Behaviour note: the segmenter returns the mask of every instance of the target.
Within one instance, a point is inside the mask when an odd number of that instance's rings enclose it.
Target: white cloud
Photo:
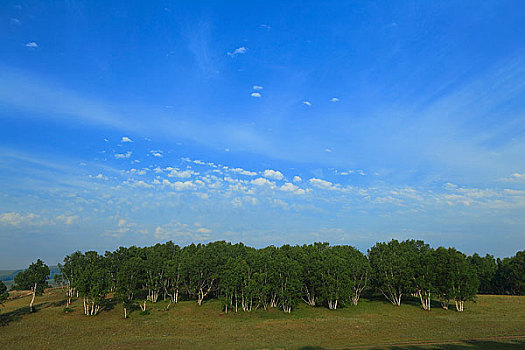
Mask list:
[[[234,57],[238,55],[242,55],[246,53],[248,49],[247,48],[243,46],[236,49],[232,52],[228,52],[227,54],[231,57]]]
[[[262,95],[261,94],[257,92],[254,92],[249,95],[256,98],[260,98]]]
[[[258,178],[253,180],[251,180],[251,183],[255,185],[262,186],[267,185],[273,188],[275,187],[275,183],[271,181],[261,177]]]
[[[197,187],[193,182],[189,180],[184,182],[178,181],[172,183],[168,180],[164,179],[162,183],[164,186],[168,186],[177,191],[191,190],[195,190]]]
[[[252,89],[257,91],[262,90],[263,90],[263,86],[258,85],[254,85],[252,88]]]
[[[257,174],[256,172],[252,172],[247,170],[245,170],[241,168],[232,168],[234,169],[230,169],[230,171],[241,174],[241,175],[250,176],[256,176]]]
[[[209,239],[209,233],[212,231],[203,227],[196,228],[189,225],[178,222],[173,222],[168,224],[156,227],[154,233],[154,238],[161,240],[173,239],[184,243],[188,243],[192,241],[197,241]]]
[[[64,215],[60,215],[55,218],[56,220],[56,221],[64,223],[66,225],[71,225],[77,222],[79,218],[79,216],[77,215],[68,215],[70,216]]]
[[[153,187],[153,185],[149,184],[142,180],[138,180],[140,181],[135,181],[130,185],[134,187],[149,188]]]
[[[338,102],[339,100],[339,98],[335,97],[334,97],[330,99],[330,102]]]
[[[276,180],[281,180],[284,178],[283,174],[279,171],[268,169],[263,172],[264,177]]]
[[[306,191],[291,183],[288,182],[286,183],[280,187],[281,191],[290,192],[294,193],[295,194],[301,195],[306,193]]]
[[[117,159],[127,159],[131,157],[132,153],[133,152],[129,151],[124,154],[116,154],[113,156]]]
[[[163,157],[163,151],[159,150],[150,150],[150,153],[155,157]]]
[[[324,151],[328,153],[331,153],[332,151],[332,150],[328,148],[327,147]]]
[[[312,105],[310,101],[303,101],[303,104],[309,107]]]
[[[167,170],[171,170],[169,174],[168,175],[169,177],[188,178],[189,178],[194,175],[199,175],[199,173],[189,169],[185,170],[174,169],[169,167],[165,169]]]
[[[512,174],[512,178],[516,180],[525,180],[525,173],[519,173],[517,172]]]
[[[132,140],[128,137],[126,136],[124,136],[121,138],[121,142],[125,143],[127,143],[125,142],[130,143],[134,141]]]
[[[312,178],[308,181],[314,186],[323,189],[330,190],[334,190],[338,189],[338,185],[334,184],[331,182],[317,178]]]
[[[38,48],[38,44],[36,42],[32,41],[33,42],[29,42],[25,44],[26,47],[31,48]]]
[[[298,176],[294,176],[293,181],[294,182],[301,182],[302,180],[302,178]]]
[[[8,212],[0,214],[0,224],[4,224],[14,226],[18,226],[21,224],[25,224],[34,225],[39,223],[35,222],[35,220],[39,218],[39,215],[38,215],[31,213],[25,215],[15,212]]]

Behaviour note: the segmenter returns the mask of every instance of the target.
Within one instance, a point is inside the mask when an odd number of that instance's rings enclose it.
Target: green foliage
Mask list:
[[[8,293],[6,285],[1,281],[0,282],[0,305],[4,305],[3,304],[7,299],[9,297],[9,293]]]
[[[221,300],[224,311],[250,311],[261,309],[279,308],[288,313],[295,309],[301,300],[312,306],[321,305],[334,309],[356,304],[366,288],[380,292],[395,305],[400,305],[403,297],[409,295],[418,296],[424,309],[429,311],[432,297],[438,297],[445,308],[453,300],[461,310],[465,301],[473,300],[477,290],[478,276],[483,275],[488,282],[492,273],[491,256],[480,258],[477,254],[469,258],[454,249],[438,248],[434,250],[422,241],[408,240],[401,242],[393,241],[378,243],[368,251],[368,257],[352,246],[331,246],[327,243],[315,243],[310,245],[254,248],[222,241],[205,244],[192,244],[182,248],[170,242],[143,248],[136,247],[120,248],[103,256],[95,252],[76,252],[66,257],[60,268],[69,296],[78,294],[83,298],[86,315],[94,315],[102,308],[106,295],[111,292],[124,305],[124,315],[139,306],[144,311],[159,299],[169,300],[168,308],[180,300],[194,299],[200,306],[205,300],[217,298]],[[514,257],[500,261],[491,283],[497,278],[501,279],[500,290],[516,293],[523,291],[523,252]]]
[[[30,290],[36,295],[42,295],[45,289],[49,287],[48,283],[46,281],[49,275],[50,271],[48,266],[43,263],[39,258],[35,263],[33,263],[25,270],[16,275],[14,280],[15,284],[15,289],[20,290]]]
[[[378,243],[370,249],[368,253],[372,271],[372,280],[375,287],[393,304],[399,306],[404,295],[413,289],[413,279],[414,275],[410,262],[412,258],[411,253],[413,253],[411,242],[407,241],[401,243],[396,240],[392,240],[387,243]]]
[[[482,257],[476,253],[469,257],[468,256],[468,260],[476,271],[480,284],[478,292],[484,294],[488,294],[496,292],[496,289],[494,285],[494,280],[498,267],[497,263],[493,256],[488,254],[484,257]]]
[[[498,259],[498,266],[494,278],[494,288],[497,292],[502,294],[525,295],[525,251],[518,251],[515,256],[501,260]]]

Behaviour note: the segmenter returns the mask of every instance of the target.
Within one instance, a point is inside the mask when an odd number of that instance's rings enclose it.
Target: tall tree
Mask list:
[[[8,299],[9,295],[6,285],[2,282],[4,281],[0,281],[0,306]]]
[[[464,309],[464,305],[465,301],[474,300],[476,294],[478,289],[479,283],[475,269],[472,266],[467,260],[464,254],[452,248],[449,248],[449,252],[451,261],[451,282],[452,282],[450,294],[455,302],[457,312],[462,312]]]
[[[361,252],[357,249],[353,247],[346,247],[346,262],[348,265],[348,269],[350,281],[350,298],[353,305],[357,305],[362,293],[368,285],[369,276],[370,272],[370,265],[368,260],[366,256]]]
[[[135,298],[141,291],[141,287],[144,282],[144,276],[142,264],[142,258],[136,256],[123,260],[117,273],[118,283],[116,287],[116,297],[123,302],[124,318],[128,318],[128,311],[134,306]]]
[[[79,250],[69,255],[64,258],[64,264],[58,264],[61,276],[66,285],[67,306],[70,306],[71,300],[77,293],[74,287],[76,280],[81,273],[83,269],[84,256]]]
[[[89,251],[84,254],[81,265],[82,265],[82,270],[75,280],[73,286],[83,298],[84,313],[88,316],[96,316],[103,306],[106,295],[109,291],[111,286],[111,279],[106,264],[105,258],[94,251]]]
[[[436,280],[434,264],[435,264],[435,257],[434,250],[430,248],[430,246],[422,241],[409,240],[404,243],[408,245],[410,253],[409,258],[409,264],[412,275],[412,292],[418,296],[420,300],[423,309],[429,311],[431,307],[431,296],[435,289],[435,280]]]
[[[45,288],[50,287],[46,281],[49,276],[50,272],[49,267],[45,264],[39,258],[36,262],[31,264],[27,269],[20,273],[16,275],[14,280],[16,289],[31,290],[32,294],[30,305],[30,312],[33,312],[33,305],[35,298],[35,296],[43,294]]]
[[[402,296],[406,293],[410,291],[412,282],[412,272],[409,265],[410,255],[410,245],[406,242],[399,242],[395,239],[387,243],[376,243],[376,245],[369,249],[368,254],[373,273],[372,277],[374,286],[394,305],[397,306],[401,305]]]
[[[515,256],[501,260],[498,259],[498,265],[496,273],[493,280],[493,283],[495,290],[502,294],[525,295],[525,251],[518,251]]]
[[[332,310],[342,305],[340,303],[350,297],[351,289],[350,271],[345,250],[346,246],[335,246],[324,251],[322,255],[321,272],[322,287],[321,290],[322,296],[328,308]]]
[[[322,256],[325,250],[326,250],[330,247],[328,243],[317,242],[312,245],[304,245],[301,247],[297,247],[297,260],[302,267],[303,300],[310,306],[315,306],[318,302],[320,297],[322,286]]]
[[[493,256],[488,254],[484,257],[482,257],[476,253],[471,256],[467,258],[476,271],[478,278],[480,282],[479,293],[486,294],[490,294],[496,292],[494,287],[493,282],[498,266]]]

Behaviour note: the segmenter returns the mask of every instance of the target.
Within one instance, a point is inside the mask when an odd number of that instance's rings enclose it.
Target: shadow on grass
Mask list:
[[[0,326],[6,326],[10,323],[16,321],[17,321],[24,315],[31,314],[29,306],[27,306],[8,312],[4,312],[0,313]],[[35,306],[33,308],[33,312],[31,313],[35,313],[38,312],[39,308]]]
[[[364,346],[350,347],[347,349],[364,349],[387,350],[516,350],[525,349],[525,339],[521,339],[517,340],[500,341],[478,340],[465,341],[458,343],[451,343],[427,345],[398,345],[382,347]],[[305,346],[298,349],[301,350],[327,350],[330,348],[326,348],[314,346]]]
[[[15,310],[8,312],[4,312],[0,313],[0,326],[6,326],[10,323],[15,321],[19,321],[22,316],[37,313],[40,309],[44,309],[50,307],[57,307],[62,306],[66,304],[67,300],[63,300],[54,302],[45,302],[33,305],[33,312],[30,312],[29,306],[25,306]]]

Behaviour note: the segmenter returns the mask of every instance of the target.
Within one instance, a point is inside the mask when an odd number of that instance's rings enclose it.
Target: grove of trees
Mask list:
[[[61,274],[54,279],[65,286],[68,307],[74,297],[82,300],[85,315],[94,316],[106,306],[108,295],[122,303],[125,319],[134,308],[147,312],[147,305],[162,300],[169,300],[167,308],[181,300],[194,300],[198,306],[210,298],[220,299],[224,312],[249,312],[256,309],[278,308],[289,314],[301,301],[311,306],[319,306],[333,309],[356,306],[364,292],[369,296],[381,295],[397,307],[408,297],[419,302],[423,310],[430,310],[433,300],[447,310],[452,301],[457,311],[464,311],[465,301],[474,300],[476,293],[525,294],[525,251],[518,252],[515,257],[495,260],[492,256],[481,257],[476,254],[467,256],[453,248],[433,248],[421,241],[411,240],[401,241],[380,242],[370,248],[366,255],[351,246],[330,246],[327,242],[298,246],[284,245],[280,247],[269,246],[261,249],[220,241],[181,247],[171,242],[142,248],[134,246],[100,254],[94,251],[75,252],[65,257],[63,264],[59,264]],[[32,307],[34,296],[42,292],[49,269],[39,260],[17,276],[16,287],[33,291]]]

